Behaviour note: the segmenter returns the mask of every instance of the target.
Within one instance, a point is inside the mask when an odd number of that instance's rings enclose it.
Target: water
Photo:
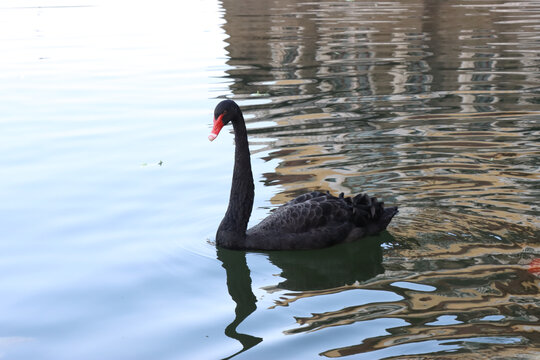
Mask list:
[[[10,359],[214,359],[235,356],[239,359],[347,357],[356,359],[409,358],[529,358],[539,357],[539,237],[540,2],[485,1],[317,2],[285,1],[256,2],[223,0],[183,3],[160,1],[149,4],[92,0],[84,2],[3,1],[0,5],[0,85],[0,292],[0,355]],[[223,97],[235,99],[244,109],[250,135],[257,196],[251,222],[255,224],[273,208],[310,188],[348,194],[365,191],[401,208],[387,232],[365,241],[316,251],[248,253],[218,249],[211,243],[227,204],[232,167],[233,135],[225,130],[213,144],[206,140],[215,104]]]

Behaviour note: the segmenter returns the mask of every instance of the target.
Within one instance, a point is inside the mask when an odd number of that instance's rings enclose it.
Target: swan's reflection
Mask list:
[[[284,280],[275,286],[275,288],[294,291],[306,291],[328,289],[351,284],[357,281],[363,281],[373,277],[378,274],[384,272],[382,261],[381,237],[369,237],[353,243],[341,244],[326,249],[318,250],[294,251],[277,251],[268,253],[268,257],[271,262],[282,270],[280,275]]]
[[[356,242],[338,245],[333,247],[317,250],[295,251],[280,251],[264,252],[272,263],[281,269],[281,276],[284,280],[272,287],[279,289],[295,291],[302,291],[328,289],[363,281],[383,272],[381,243],[394,241],[389,233],[385,232],[377,237],[369,237]],[[226,249],[217,247],[217,257],[222,263],[226,271],[228,291],[236,305],[235,318],[225,329],[225,333],[228,337],[238,340],[242,345],[243,349],[227,358],[231,358],[253,347],[264,339],[250,335],[238,333],[236,329],[257,308],[256,304],[257,300],[251,288],[250,270],[246,261],[246,252]]]
[[[226,271],[227,285],[228,290],[231,297],[236,304],[234,320],[225,329],[225,335],[230,338],[238,340],[242,345],[242,350],[226,358],[229,359],[251,348],[261,342],[262,338],[257,337],[246,334],[238,333],[236,329],[248,316],[256,310],[256,298],[251,289],[251,282],[250,271],[247,265],[246,258],[246,253],[243,251],[235,251],[217,247],[217,257],[222,263]]]

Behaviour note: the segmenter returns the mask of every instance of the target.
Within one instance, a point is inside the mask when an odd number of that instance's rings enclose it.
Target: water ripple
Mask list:
[[[532,359],[537,350],[537,315],[531,310],[538,306],[537,274],[527,271],[527,266],[539,253],[540,223],[538,219],[540,134],[538,129],[540,88],[538,29],[540,2],[457,2],[446,3],[382,2],[294,2],[277,4],[267,11],[268,19],[238,29],[234,12],[228,14],[225,31],[243,36],[229,39],[230,69],[227,73],[234,99],[261,95],[270,102],[246,108],[251,143],[256,145],[262,184],[269,195],[272,208],[311,188],[349,194],[366,191],[401,209],[390,226],[383,261],[384,271],[373,278],[320,289],[294,291],[285,282],[264,288],[280,294],[271,305],[273,312],[285,307],[295,310],[296,325],[283,330],[288,335],[321,333],[340,339],[356,324],[378,330],[381,319],[388,321],[382,335],[363,334],[339,340],[344,346],[329,346],[319,354],[328,357],[355,355],[359,358],[417,358],[422,347],[429,358],[467,357],[472,348],[475,356],[512,356],[517,351]],[[347,301],[357,289],[389,292],[403,299],[370,301],[359,295],[355,305]],[[343,305],[336,310],[334,303],[314,312],[310,304],[331,297]],[[245,72],[240,66],[257,66],[257,71]],[[282,277],[290,276],[291,270],[283,270]],[[254,32],[261,35],[250,41]]]

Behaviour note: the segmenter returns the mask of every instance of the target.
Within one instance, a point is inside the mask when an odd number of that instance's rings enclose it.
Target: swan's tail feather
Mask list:
[[[397,207],[384,208],[384,202],[376,200],[376,197],[370,197],[366,194],[359,194],[352,199],[353,213],[353,220],[356,226],[361,227],[367,227],[369,233],[373,234],[384,230],[390,222],[394,215],[398,212]]]
[[[398,213],[398,207],[390,207],[384,209],[383,214],[379,222],[383,228],[383,229],[387,227],[387,226],[395,215]]]

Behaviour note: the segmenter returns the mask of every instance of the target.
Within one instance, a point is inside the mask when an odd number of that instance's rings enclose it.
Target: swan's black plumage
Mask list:
[[[344,197],[342,192],[339,197],[316,191],[302,195],[279,207],[257,225],[246,231],[252,209],[254,196],[254,187],[250,159],[250,155],[244,118],[238,105],[233,100],[224,100],[217,105],[214,114],[214,127],[208,139],[212,140],[217,136],[223,125],[232,122],[235,135],[235,160],[229,205],[225,215],[217,231],[216,238],[217,245],[228,248],[250,250],[314,249],[333,245],[342,242],[354,241],[364,236],[375,234],[385,229],[394,215],[398,212],[397,207],[384,208],[384,203],[365,194],[360,194],[353,197]]]

